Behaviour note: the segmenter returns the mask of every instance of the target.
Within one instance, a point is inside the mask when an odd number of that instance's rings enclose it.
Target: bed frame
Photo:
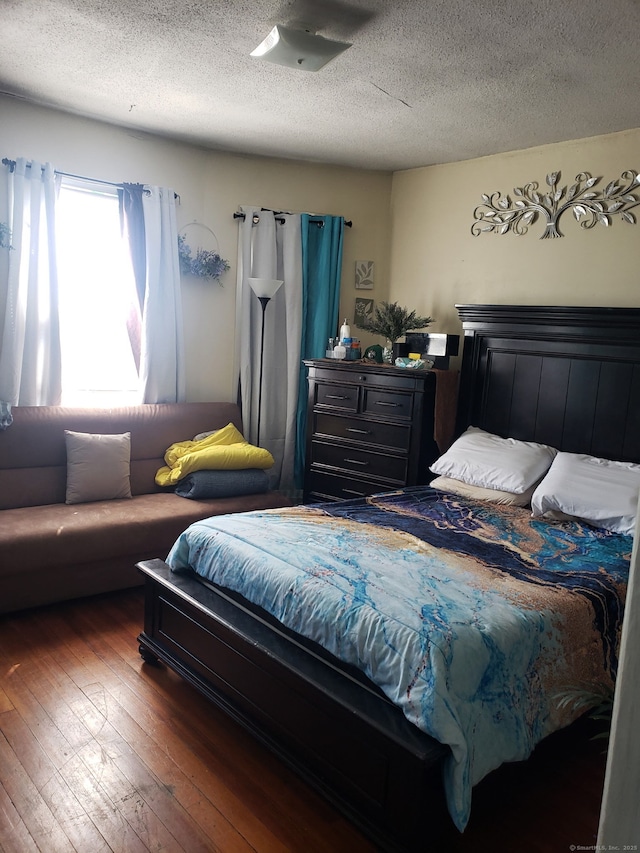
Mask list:
[[[446,812],[441,782],[441,762],[448,749],[421,732],[367,679],[336,662],[329,655],[277,625],[272,618],[235,596],[192,575],[173,574],[163,560],[150,560],[137,565],[145,577],[145,627],[138,639],[144,661],[166,663],[257,737],[372,838],[379,848],[388,851],[440,849],[452,824]],[[640,461],[640,309],[543,307],[492,305],[457,305],[465,336],[458,406],[457,433],[471,424],[501,435],[551,444],[559,449],[630,461]]]

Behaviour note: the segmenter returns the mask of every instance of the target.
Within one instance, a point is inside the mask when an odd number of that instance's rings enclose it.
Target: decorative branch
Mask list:
[[[374,334],[382,335],[393,344],[409,331],[425,328],[433,322],[433,318],[420,316],[395,302],[391,303],[382,301],[375,309],[372,315],[362,320],[358,317],[355,322],[358,327]]]
[[[512,201],[511,197],[497,192],[482,195],[483,203],[474,210],[474,223],[471,228],[472,235],[477,236],[485,231],[503,235],[511,231],[519,236],[527,233],[528,227],[541,218],[545,221],[545,229],[540,239],[561,237],[558,222],[563,213],[570,208],[582,228],[590,229],[598,223],[609,227],[614,216],[619,215],[624,222],[635,225],[636,217],[630,210],[640,204],[640,200],[636,194],[640,178],[635,170],[625,170],[619,179],[613,180],[602,190],[592,190],[602,178],[592,176],[587,172],[580,172],[571,186],[558,187],[561,172],[553,172],[546,176],[547,191],[541,191],[537,182],[531,182],[521,187],[515,187],[513,191],[516,200]]]

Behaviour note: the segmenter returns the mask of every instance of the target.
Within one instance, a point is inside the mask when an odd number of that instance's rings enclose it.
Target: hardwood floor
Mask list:
[[[372,853],[377,848],[333,808],[260,745],[168,669],[142,663],[135,638],[142,626],[142,591],[138,589],[0,617],[0,850],[4,853],[70,853],[217,851],[228,853],[292,851],[296,853]],[[508,853],[564,853],[572,845],[595,846],[605,762],[601,741],[592,741],[593,723],[587,720],[546,740],[526,763],[503,766],[475,788],[471,822],[462,836],[447,826],[435,833],[425,820],[425,849],[457,853],[497,851]]]

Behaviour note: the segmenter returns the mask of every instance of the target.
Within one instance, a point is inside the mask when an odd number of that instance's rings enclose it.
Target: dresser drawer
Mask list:
[[[374,445],[391,448],[401,451],[408,451],[410,446],[411,430],[409,424],[399,424],[379,423],[372,420],[362,420],[319,412],[314,414],[314,434],[330,436],[357,442],[368,445]]]
[[[416,388],[416,382],[414,374],[409,372],[404,375],[393,374],[384,372],[380,374],[368,373],[362,373],[357,376],[358,380],[365,386],[380,387],[385,387],[394,390],[404,390],[408,392],[413,392]]]
[[[333,381],[348,377],[348,382],[376,387],[383,387],[411,392],[415,391],[417,387],[416,377],[412,371],[406,371],[403,375],[392,369],[378,368],[378,372],[370,372],[366,369],[360,370],[358,365],[350,365],[346,362],[338,363],[328,367],[314,366],[313,371],[313,379],[317,384],[325,380]]]
[[[311,465],[320,465],[349,471],[369,477],[381,478],[401,485],[405,482],[407,474],[407,456],[392,456],[350,446],[323,442],[314,440],[311,449]]]
[[[316,384],[316,404],[319,406],[325,406],[355,413],[358,408],[358,403],[359,391],[357,386],[353,385],[343,385],[323,383],[321,382]]]
[[[368,387],[363,390],[362,414],[410,420],[413,414],[413,394],[389,391]]]
[[[359,478],[319,471],[312,469],[308,472],[307,485],[307,491],[308,499],[313,501],[340,500],[367,496],[388,490],[385,486],[368,481],[364,478]]]

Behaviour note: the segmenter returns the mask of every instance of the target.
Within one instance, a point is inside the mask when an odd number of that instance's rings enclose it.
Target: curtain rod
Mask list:
[[[68,177],[83,181],[119,188],[123,188],[123,183],[110,182],[105,180],[78,175],[57,170],[54,170],[56,174],[64,177]],[[11,172],[15,171],[16,161],[4,157],[1,161],[3,165],[8,166]],[[180,200],[180,196],[174,192],[175,199]],[[27,168],[31,168],[31,162],[27,163]]]
[[[98,183],[121,188],[122,184],[73,174],[56,170],[54,170],[57,175],[73,178],[94,183]],[[13,172],[16,166],[16,161],[6,158],[2,158],[2,164],[8,166],[10,171]],[[31,168],[31,162],[27,163],[27,168]]]
[[[277,211],[273,211],[277,222],[284,224],[286,220],[278,215],[283,212]],[[235,212],[233,215],[234,219],[239,219],[246,220],[246,214],[242,212]],[[310,222],[320,225],[324,224],[323,220],[310,218]],[[259,222],[259,216],[257,213],[253,215],[253,223],[256,224]],[[344,223],[346,227],[352,227],[352,221],[345,221]]]

